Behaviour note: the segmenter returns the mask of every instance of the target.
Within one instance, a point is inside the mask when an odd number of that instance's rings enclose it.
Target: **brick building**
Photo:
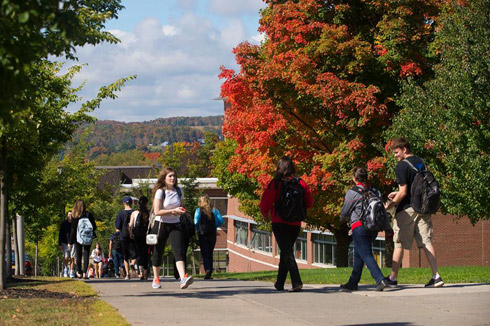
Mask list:
[[[434,230],[434,242],[439,266],[462,266],[467,265],[490,266],[490,221],[479,221],[474,227],[467,218],[457,220],[452,216],[437,214],[433,216]],[[230,272],[241,272],[265,270],[276,270],[279,263],[278,247],[273,235],[269,232],[257,230],[255,222],[239,211],[237,198],[229,198],[228,203],[228,226],[227,239],[229,258],[228,268]],[[303,269],[335,267],[336,263],[335,250],[336,242],[333,233],[304,229],[295,245],[295,251],[298,267]],[[402,263],[403,267],[429,267],[424,253],[414,245],[410,251],[406,251]],[[384,265],[385,238],[382,231],[375,242],[373,248],[374,255],[380,266]],[[352,243],[349,252],[349,260],[351,266],[353,248]]]

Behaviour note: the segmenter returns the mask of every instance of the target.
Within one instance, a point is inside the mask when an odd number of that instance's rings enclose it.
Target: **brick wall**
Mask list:
[[[468,218],[464,217],[458,220],[455,216],[447,215],[437,214],[432,217],[434,229],[434,233],[433,244],[435,248],[437,260],[439,266],[462,266],[469,265],[490,266],[490,221],[480,221],[473,226],[470,222]],[[423,250],[419,250],[414,243],[412,248],[404,258],[403,265],[407,267],[427,267],[429,266]]]

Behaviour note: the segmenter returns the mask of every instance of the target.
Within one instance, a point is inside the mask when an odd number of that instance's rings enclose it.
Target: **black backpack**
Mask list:
[[[130,238],[130,234],[129,227],[130,217],[133,211],[126,211],[125,209],[126,216],[123,222],[121,233],[122,238]]]
[[[148,227],[149,221],[149,219],[145,220],[142,212],[139,212],[137,217],[136,218],[135,225],[133,229],[133,234],[138,237],[143,237],[146,235]]]
[[[439,185],[432,173],[428,171],[424,162],[424,168],[420,171],[408,160],[404,159],[403,161],[407,163],[416,173],[410,188],[411,199],[410,203],[415,212],[423,214],[432,214],[436,213],[440,206],[440,194]]]
[[[214,215],[212,212],[211,217],[211,218],[201,210],[201,218],[199,222],[199,231],[201,235],[208,234],[212,234],[216,232],[215,221]]]
[[[306,210],[305,191],[303,187],[301,186],[299,178],[295,177],[291,179],[282,179],[282,185],[280,191],[279,197],[275,204],[275,210],[279,215],[282,220],[290,222],[294,222],[303,221],[306,217]]]
[[[355,186],[351,189],[362,195],[361,208],[361,213],[360,220],[367,231],[374,231],[378,232],[380,231],[391,230],[390,220],[391,222],[390,216],[385,209],[383,201],[380,197],[379,192],[372,188],[365,189],[359,186]]]
[[[113,236],[113,244],[112,249],[113,249],[119,252],[122,251],[122,246],[121,242],[120,233],[114,233]]]
[[[195,225],[194,225],[192,217],[186,212],[184,212],[180,217],[181,230],[182,230],[184,237],[188,238],[189,239],[195,236]]]

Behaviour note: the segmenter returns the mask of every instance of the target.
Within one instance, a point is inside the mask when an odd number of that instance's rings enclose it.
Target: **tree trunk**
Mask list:
[[[6,218],[5,213],[7,205],[6,200],[7,196],[6,179],[7,165],[6,140],[5,136],[1,136],[1,152],[0,175],[0,258],[0,290],[4,290],[6,286],[5,271],[5,234]]]
[[[341,228],[332,228],[331,230],[334,234],[337,242],[336,249],[336,267],[348,267],[348,252],[350,243],[352,239],[348,234],[348,228],[346,224],[342,224]]]
[[[7,280],[11,279],[12,277],[12,262],[11,258],[12,248],[11,239],[10,220],[7,215],[6,213],[6,230],[5,241],[6,239],[5,250],[7,259],[6,260],[6,276]]]
[[[18,258],[19,274],[21,275],[25,275],[26,271],[25,270],[24,259],[25,261],[25,246],[24,225],[24,219],[21,215],[15,214],[14,213],[15,220],[16,218],[17,238],[17,242]]]
[[[36,238],[35,253],[35,254],[34,275],[35,276],[37,277],[38,275],[38,241]]]

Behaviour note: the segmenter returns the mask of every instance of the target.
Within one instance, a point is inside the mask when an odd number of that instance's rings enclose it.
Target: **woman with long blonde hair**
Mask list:
[[[198,198],[198,207],[195,212],[194,221],[198,235],[199,242],[205,273],[205,279],[210,279],[213,271],[213,254],[217,236],[217,228],[223,224],[223,218],[218,209],[212,209],[209,195],[205,194]]]
[[[86,211],[86,207],[84,201],[77,199],[72,210],[72,226],[70,240],[70,244],[75,244],[76,260],[77,269],[76,276],[80,278],[88,279],[87,271],[89,262],[89,257],[92,240],[91,239],[95,238],[95,232],[97,227],[93,216],[90,212]],[[84,225],[88,225],[89,222],[93,231],[88,236],[89,240],[88,242],[84,239],[80,238],[78,231],[78,227],[81,222],[83,226]],[[82,268],[82,250],[83,252],[83,271]],[[87,221],[83,219],[89,219]]]
[[[150,233],[158,235],[158,242],[155,246],[152,263],[154,275],[152,286],[155,289],[161,288],[159,276],[159,270],[163,260],[163,255],[167,239],[169,239],[173,255],[175,259],[181,282],[180,286],[183,290],[193,283],[193,277],[185,275],[185,267],[184,260],[182,231],[180,221],[180,215],[185,212],[183,200],[183,191],[178,186],[176,172],[171,168],[167,167],[162,169],[159,175],[153,191],[153,211],[156,217]]]

